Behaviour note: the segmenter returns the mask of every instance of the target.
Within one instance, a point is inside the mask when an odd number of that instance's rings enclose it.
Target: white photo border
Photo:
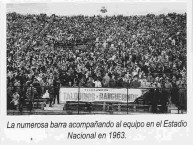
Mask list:
[[[74,144],[76,143],[81,145],[84,144],[111,144],[115,145],[120,144],[145,144],[152,145],[157,143],[162,144],[169,145],[173,144],[178,145],[188,145],[192,143],[193,131],[193,124],[192,120],[193,114],[193,104],[192,106],[193,98],[193,88],[192,90],[193,82],[193,65],[192,60],[193,55],[192,26],[192,0],[156,0],[152,1],[148,0],[138,0],[134,1],[122,0],[102,0],[98,1],[80,0],[83,2],[92,2],[90,3],[99,2],[101,3],[106,2],[116,2],[139,3],[158,3],[162,2],[167,3],[187,3],[187,101],[187,114],[171,114],[167,114],[135,115],[88,115],[84,116],[80,115],[75,115],[71,116],[67,115],[46,115],[14,116],[7,116],[6,101],[6,34],[6,3],[41,3],[64,2],[80,2],[81,1],[76,0],[68,0],[64,1],[58,0],[54,1],[48,0],[49,1],[44,0],[40,1],[36,0],[31,1],[23,0],[12,0],[14,1],[8,0],[10,1],[0,1],[0,16],[1,20],[0,27],[0,34],[1,32],[0,43],[1,48],[0,50],[1,54],[0,69],[1,73],[0,78],[0,92],[1,96],[0,101],[0,141],[2,145],[7,145],[12,144],[16,145],[31,144],[36,144],[40,145],[45,144]],[[129,121],[154,121],[154,122],[162,120],[184,120],[188,122],[188,127],[184,128],[154,128],[130,129],[119,129],[119,131],[124,131],[127,135],[127,139],[123,140],[115,140],[111,139],[101,140],[72,140],[66,139],[66,135],[68,131],[81,132],[92,132],[94,131],[101,132],[118,131],[114,129],[110,130],[106,129],[92,129],[88,130],[82,129],[76,129],[72,130],[64,129],[7,129],[7,122],[47,122],[52,121],[56,122],[85,121],[95,121],[93,120],[105,121],[110,120],[115,122],[120,120]]]

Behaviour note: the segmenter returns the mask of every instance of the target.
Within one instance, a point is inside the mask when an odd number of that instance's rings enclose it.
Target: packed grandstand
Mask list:
[[[56,98],[61,87],[116,88],[150,88],[167,89],[168,96],[169,100],[175,104],[185,104],[186,100],[187,72],[187,62],[186,58],[187,53],[186,34],[186,14],[181,14],[173,13],[156,15],[152,14],[128,16],[119,15],[115,16],[102,16],[98,15],[90,16],[79,15],[75,16],[62,16],[41,14],[37,15],[33,14],[28,14],[24,15],[15,13],[7,13],[7,90],[8,108],[14,97],[33,98],[37,96],[41,98],[47,89],[52,98]],[[33,89],[34,95],[30,93]]]

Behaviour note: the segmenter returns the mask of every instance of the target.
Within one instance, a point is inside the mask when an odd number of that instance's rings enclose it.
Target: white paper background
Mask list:
[[[111,144],[115,145],[120,144],[133,144],[131,145],[140,144],[145,144],[152,145],[156,144],[177,145],[189,145],[193,144],[193,123],[192,119],[193,115],[193,108],[192,101],[193,103],[192,80],[192,53],[193,55],[192,46],[192,0],[183,0],[179,1],[180,2],[185,2],[187,5],[187,16],[188,20],[187,25],[187,37],[188,43],[187,47],[188,83],[188,110],[187,114],[173,114],[161,115],[157,114],[145,115],[92,115],[80,116],[76,115],[72,116],[65,115],[57,116],[56,115],[50,116],[7,116],[6,113],[6,27],[5,29],[6,23],[5,19],[6,11],[5,2],[1,2],[0,9],[1,13],[0,14],[0,30],[1,38],[0,36],[1,65],[1,78],[0,91],[1,95],[0,100],[0,109],[1,113],[0,120],[0,139],[2,145],[12,145],[10,144],[19,145],[27,145],[36,144],[40,145],[45,144],[77,144],[81,145],[90,144]],[[52,121],[55,122],[85,121],[96,121],[94,120],[105,121],[121,121],[119,120],[128,121],[148,121],[173,120],[177,121],[184,120],[188,122],[188,127],[184,128],[152,128],[130,129],[87,129],[89,130],[81,129],[20,129],[7,129],[7,122],[48,122]],[[127,139],[112,140],[108,139],[102,140],[67,140],[66,137],[68,131],[81,132],[99,132],[103,133],[113,131],[125,131]],[[171,4],[177,1],[168,1],[164,0],[165,3]],[[28,1],[19,1],[15,0],[10,2],[30,2]],[[150,3],[153,1],[141,1],[141,0],[137,3],[144,2]],[[160,1],[154,1],[159,5]],[[43,0],[45,1],[40,2],[52,2]],[[38,2],[36,1],[29,1],[32,2]],[[136,4],[136,1],[133,2]]]

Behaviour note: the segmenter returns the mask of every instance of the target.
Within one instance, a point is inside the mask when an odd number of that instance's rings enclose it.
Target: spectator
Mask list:
[[[102,85],[100,81],[99,82],[99,78],[97,78],[95,82],[94,80],[95,87],[102,87]]]
[[[12,103],[13,109],[18,109],[19,103],[19,97],[20,97],[17,91],[15,91],[12,96],[12,99],[10,103],[11,105]]]
[[[108,74],[107,72],[103,78],[103,86],[105,87],[109,87],[110,76],[109,78]]]
[[[59,104],[59,94],[60,84],[57,78],[55,76],[54,82],[53,80],[54,92],[53,104],[55,104],[55,100],[57,99],[57,103]]]
[[[138,75],[134,76],[134,79],[131,83],[131,88],[139,88],[141,85],[140,81],[138,80],[138,76],[136,76]]]
[[[30,113],[33,107],[33,104],[35,92],[35,90],[32,84],[31,83],[27,90],[26,94],[27,98],[29,101],[29,106],[28,107],[30,108],[28,108],[30,111]]]
[[[92,87],[94,82],[94,87],[133,87],[137,88],[142,87],[159,87],[162,82],[167,89],[172,89],[172,77],[176,77],[177,88],[184,86],[186,87],[187,61],[186,56],[186,14],[179,14],[173,13],[157,15],[150,14],[143,16],[124,16],[122,15],[101,17],[103,16],[55,16],[55,17],[44,14],[37,15],[33,14],[24,15],[16,13],[7,13],[7,82],[8,86],[12,85],[18,88],[18,95],[25,84],[34,84],[34,94],[36,88],[39,98],[45,91],[42,86],[46,84],[53,85],[55,76],[57,76],[62,87]],[[92,83],[92,79],[95,80],[98,79]],[[139,76],[139,79],[134,76]]]
[[[14,92],[13,87],[11,83],[10,86],[7,87],[7,108],[10,109],[11,108],[11,104],[10,103],[12,100],[13,90]]]
[[[94,85],[93,80],[91,76],[89,76],[89,78],[87,82],[87,87],[92,87],[90,88],[94,87]]]
[[[54,90],[53,83],[49,88],[48,92],[49,94],[49,103],[50,101],[49,106],[49,107],[53,107],[52,106],[54,95]]]
[[[116,83],[115,76],[113,74],[109,81],[109,87],[113,88],[116,87]]]

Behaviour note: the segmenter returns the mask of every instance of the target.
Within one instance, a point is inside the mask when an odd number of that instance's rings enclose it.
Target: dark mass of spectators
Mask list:
[[[186,14],[180,14],[172,13],[165,15],[158,15],[150,14],[143,16],[124,16],[120,15],[116,16],[85,16],[81,15],[77,16],[47,16],[46,14],[34,15],[23,15],[15,13],[7,13],[7,82],[8,86],[32,86],[37,89],[38,94],[43,94],[46,90],[46,86],[71,87],[112,87],[147,88],[151,87],[168,88],[182,88],[186,87],[186,75],[187,71],[186,64]]]

